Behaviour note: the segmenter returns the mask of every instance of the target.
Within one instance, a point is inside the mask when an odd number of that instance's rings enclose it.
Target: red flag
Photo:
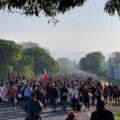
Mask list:
[[[43,80],[46,81],[47,81],[48,77],[47,79],[47,75],[46,70],[43,70]]]

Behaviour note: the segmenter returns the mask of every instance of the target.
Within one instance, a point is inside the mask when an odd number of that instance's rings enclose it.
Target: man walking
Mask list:
[[[96,108],[98,109],[96,111],[92,113],[90,120],[115,120],[112,112],[108,110],[105,109],[105,104],[103,100],[102,100],[98,101]]]
[[[25,110],[27,114],[27,116],[25,120],[41,120],[40,113],[41,112],[43,107],[40,101],[36,100],[36,94],[33,92],[31,92],[30,97],[30,102],[29,100],[25,106]]]
[[[60,94],[61,102],[63,106],[63,111],[66,110],[67,99],[68,95],[68,90],[66,85],[64,85],[60,90]]]

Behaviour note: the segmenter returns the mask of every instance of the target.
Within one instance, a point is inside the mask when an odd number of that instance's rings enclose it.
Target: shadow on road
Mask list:
[[[0,113],[0,120],[11,120],[9,119],[16,120],[14,119],[19,118],[24,117],[25,119],[25,113],[22,111],[17,111],[19,110],[15,111],[14,110],[12,111],[5,111]]]
[[[71,109],[71,108],[67,109],[66,111],[58,110],[56,112],[50,111],[46,111],[41,114],[42,118],[45,118],[57,116],[63,116],[67,115],[68,111],[72,110]]]

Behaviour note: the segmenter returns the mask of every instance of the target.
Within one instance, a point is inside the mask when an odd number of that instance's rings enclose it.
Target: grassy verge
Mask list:
[[[114,115],[115,120],[120,120],[120,112],[115,112]]]
[[[110,82],[115,84],[116,85],[120,86],[120,80],[111,80]],[[102,85],[103,84],[109,81],[110,80],[101,80]]]

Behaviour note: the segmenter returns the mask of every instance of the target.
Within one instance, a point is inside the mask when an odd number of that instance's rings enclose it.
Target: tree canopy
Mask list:
[[[42,74],[43,69],[46,69],[48,74],[57,73],[59,70],[59,66],[56,60],[53,59],[55,58],[52,58],[49,52],[43,48],[39,47],[40,46],[36,43],[30,43],[30,42],[23,44],[17,44],[13,41],[1,40],[0,38],[0,78],[3,79],[7,79],[7,74],[13,72],[11,71],[16,71],[16,72],[26,76],[29,77],[33,76],[34,74],[36,75],[40,75],[40,73]]]
[[[87,0],[0,0],[0,10],[4,10],[7,9],[11,12],[16,12],[27,15],[28,16],[34,16],[32,15],[39,16],[40,14],[44,14],[46,16],[53,17],[60,13],[64,14],[67,11],[72,9],[76,7],[82,6]],[[119,17],[120,15],[120,0],[107,0],[106,4],[105,5],[104,10],[110,15],[115,15],[116,11]]]
[[[105,59],[104,55],[100,52],[91,52],[93,53],[89,53],[85,56],[87,57],[84,57],[80,60],[79,65],[79,67],[80,69],[85,71],[94,73],[98,75],[103,75],[103,74],[105,70]]]
[[[22,58],[22,51],[19,45],[18,46],[15,42],[11,41],[0,40],[0,67],[2,65],[6,66],[7,65],[13,65],[14,63]]]
[[[106,4],[105,5],[104,10],[110,15],[115,15],[117,13],[120,18],[120,0],[108,0]]]
[[[42,70],[45,69],[50,73],[54,73],[58,72],[59,68],[59,67],[56,61],[50,56],[49,52],[47,52],[44,48],[36,47],[31,47],[33,48],[28,48],[24,49],[24,54],[32,58],[33,58],[33,70],[37,75],[41,73],[40,72],[44,71]]]
[[[0,3],[0,9],[5,9],[7,8],[10,12],[14,12],[16,11],[26,15],[32,16],[33,15],[39,16],[40,13],[42,13],[46,15],[47,16],[52,17],[57,15],[55,14],[61,13],[65,13],[66,11],[71,9],[77,6],[79,6],[83,5],[83,3],[87,0],[1,0]]]

